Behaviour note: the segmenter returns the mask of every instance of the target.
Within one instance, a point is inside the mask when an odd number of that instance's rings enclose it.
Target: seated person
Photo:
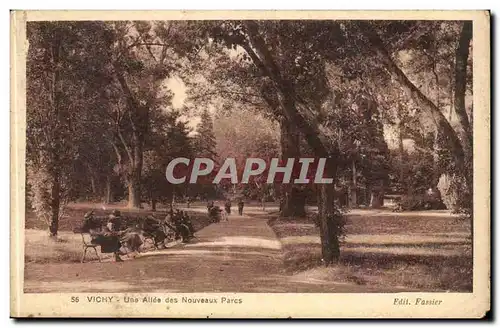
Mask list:
[[[211,201],[207,203],[207,209],[210,214],[211,209],[214,208],[214,203],[215,202]]]
[[[122,244],[122,245],[126,246],[129,250],[137,252],[139,251],[140,247],[143,243],[142,239],[140,236],[140,231],[136,230],[138,228],[130,227],[120,233],[120,240]]]
[[[91,242],[101,246],[101,253],[114,253],[115,261],[119,262],[124,261],[119,257],[123,253],[120,251],[121,245],[122,247],[119,235],[115,232],[110,230],[108,226],[102,226],[101,222],[94,216],[94,212],[92,211],[85,214],[84,221],[82,226],[81,231],[89,233],[92,239]]]
[[[195,230],[191,220],[190,219],[189,215],[185,212],[182,212],[182,216],[181,223],[185,224],[189,229],[191,238],[192,237],[194,237],[194,234]]]
[[[163,223],[169,228],[173,231],[175,231],[174,218],[172,215],[168,214],[167,214],[164,219]]]
[[[185,216],[183,211],[177,210],[173,218],[173,224],[175,228],[176,234],[176,239],[181,239],[182,237],[182,242],[187,242],[192,235],[190,228],[188,224],[186,224],[186,219],[183,217]]]
[[[165,241],[166,237],[165,233],[161,227],[160,222],[155,218],[151,216],[148,216],[144,221],[142,225],[142,228],[144,232],[148,235],[152,237],[155,244],[156,245]]]
[[[120,211],[116,210],[113,210],[112,214],[109,215],[107,226],[110,231],[120,231],[121,227],[121,222],[122,220]]]
[[[211,219],[216,221],[220,221],[220,216],[222,211],[219,206],[212,206],[209,210],[208,212]]]
[[[153,231],[160,228],[160,225],[158,221],[154,217],[150,216],[149,216],[144,220],[143,225],[143,230],[148,231]]]

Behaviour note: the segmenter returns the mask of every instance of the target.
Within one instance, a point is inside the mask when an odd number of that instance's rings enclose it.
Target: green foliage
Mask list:
[[[194,139],[194,146],[196,154],[199,157],[209,158],[215,161],[216,157],[216,140],[214,132],[213,120],[208,110],[204,109],[201,114],[201,120],[198,125],[196,131],[197,133]]]
[[[333,211],[333,212],[328,214],[327,220],[332,227],[332,231],[334,232],[334,237],[341,242],[345,239],[347,232],[346,228],[347,222],[347,217],[346,215],[348,211],[345,207],[336,206]],[[315,224],[315,226],[319,228],[321,224],[321,221],[319,216],[316,212],[310,216],[311,221]]]
[[[49,226],[54,218],[53,214],[54,208],[54,201],[56,197],[59,204],[56,206],[56,218],[60,219],[64,213],[64,209],[68,202],[74,199],[74,195],[72,192],[73,185],[71,180],[67,174],[59,177],[57,182],[53,175],[50,171],[47,166],[37,166],[29,164],[27,166],[27,179],[29,180],[30,186],[29,190],[27,193],[27,200],[36,216],[40,220]],[[57,183],[59,189],[57,194],[53,193],[54,183]]]
[[[27,165],[31,203],[39,218],[52,224],[51,233],[57,233],[57,222],[62,213],[61,209],[67,202],[75,197],[73,185],[77,163],[83,158],[81,150],[96,138],[86,139],[82,137],[91,129],[94,123],[89,119],[93,112],[88,109],[95,109],[100,105],[101,83],[105,83],[107,68],[105,62],[98,61],[97,58],[107,58],[109,49],[108,35],[100,23],[86,22],[29,22],[27,29],[29,45],[27,60]]]
[[[187,192],[188,185],[172,185],[167,182],[165,178],[166,167],[171,160],[177,157],[185,157],[189,158],[194,157],[194,151],[188,128],[184,122],[180,120],[180,112],[173,111],[168,113],[164,112],[158,114],[154,121],[150,134],[147,141],[147,147],[144,153],[142,177],[142,199],[149,202],[154,201],[171,201],[174,194],[184,196]]]
[[[28,166],[27,177],[30,182],[30,190],[28,194],[28,199],[31,206],[38,219],[44,222],[49,226],[51,221],[51,214],[52,210],[51,206],[52,200],[51,194],[52,184],[51,177],[46,170],[40,169],[34,169],[32,165]]]
[[[235,158],[238,168],[244,168],[247,158],[259,158],[264,160],[269,164],[271,158],[277,158],[279,153],[279,143],[278,126],[261,115],[248,110],[241,110],[238,112],[217,115],[214,124],[214,130],[217,142],[217,149],[218,161],[222,163],[227,158]],[[261,200],[264,197],[268,197],[275,185],[268,185],[266,182],[267,177],[263,173],[262,175],[250,177],[249,183],[238,187],[248,198]],[[242,169],[238,173],[240,180],[242,176]]]
[[[457,174],[451,175],[447,174],[443,174],[440,178],[437,186],[442,196],[443,202],[448,209],[456,213],[460,213],[466,216],[472,216],[472,195],[469,195],[466,186],[466,182],[464,178]]]
[[[352,176],[352,165],[354,161],[357,169],[358,182],[369,186],[381,183],[387,186],[390,170],[390,156],[388,146],[384,137],[383,124],[377,104],[367,93],[354,88],[350,90],[341,90],[346,85],[340,85],[338,91],[334,93],[334,99],[327,108],[326,114],[329,125],[335,128],[335,138],[339,145],[339,149],[342,156],[339,160],[340,175],[343,180],[351,182]],[[348,85],[353,85],[349,81]]]
[[[442,202],[440,197],[436,195],[429,195],[425,193],[421,194],[407,195],[403,196],[399,204],[399,209],[403,211],[408,211],[431,210],[440,210],[445,208],[445,206]]]
[[[399,153],[393,152],[391,153],[392,161],[392,168],[390,176],[392,186],[396,187],[396,191],[402,193],[414,193],[419,194],[423,193],[430,188],[434,187],[436,183],[435,178],[436,175],[433,154],[428,151],[417,149],[409,153],[405,152],[403,162],[401,162],[401,158]],[[401,170],[403,170],[403,180],[401,180]]]

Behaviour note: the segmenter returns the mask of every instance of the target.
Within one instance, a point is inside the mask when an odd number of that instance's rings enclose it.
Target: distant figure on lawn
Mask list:
[[[240,216],[243,215],[244,202],[243,199],[240,199],[238,202],[238,212]]]

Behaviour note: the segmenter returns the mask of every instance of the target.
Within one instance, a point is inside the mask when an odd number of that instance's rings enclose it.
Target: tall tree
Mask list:
[[[181,190],[186,185],[172,185],[166,181],[165,176],[166,168],[169,162],[175,158],[180,157],[192,158],[193,152],[192,139],[188,136],[189,130],[184,122],[179,119],[180,115],[179,112],[174,111],[172,112],[158,112],[152,120],[150,132],[146,141],[142,182],[143,199],[150,202],[152,210],[156,210],[157,203],[161,201],[171,203],[174,193],[184,194],[186,190]]]
[[[166,79],[181,68],[190,52],[196,49],[195,40],[189,37],[184,27],[187,23],[170,21],[171,22],[156,21],[152,22],[136,21],[134,22],[115,22],[111,23],[114,34],[113,76],[120,89],[120,96],[113,105],[112,113],[115,135],[115,142],[114,149],[118,151],[116,156],[125,160],[126,176],[128,187],[129,207],[140,207],[141,203],[140,197],[141,178],[146,137],[149,132],[151,122],[152,112],[169,105],[172,94],[165,84]]]
[[[195,157],[207,158],[213,160],[216,164],[218,160],[216,150],[217,142],[215,137],[213,119],[211,114],[205,107],[200,116],[200,121],[197,126],[196,130],[196,134],[193,138],[193,145]],[[191,192],[200,195],[205,199],[209,199],[215,197],[217,192],[217,186],[214,186],[210,178],[201,177],[197,181],[197,185],[193,186],[190,186]]]
[[[214,132],[214,126],[212,117],[208,109],[204,109],[201,114],[200,121],[197,126],[196,131],[196,135],[194,138],[194,140],[196,155],[200,157],[203,157],[215,160],[217,156],[216,151],[216,140]]]
[[[457,134],[461,141],[464,155],[464,166],[463,170],[466,181],[466,185],[467,193],[466,198],[469,203],[464,205],[468,207],[471,214],[473,204],[472,200],[473,188],[473,136],[472,125],[469,120],[469,116],[466,110],[465,101],[467,81],[467,70],[469,54],[469,50],[472,37],[472,21],[466,21],[463,24],[458,45],[456,50],[455,85],[454,96],[455,112],[458,118]]]
[[[455,59],[454,94],[454,106],[458,119],[456,123],[448,120],[441,110],[425,93],[414,84],[397,64],[391,55],[386,44],[375,27],[367,22],[358,22],[360,29],[367,40],[370,48],[376,55],[376,57],[394,80],[406,94],[410,98],[420,107],[421,113],[432,119],[434,127],[445,136],[444,140],[452,155],[454,168],[464,178],[467,191],[463,196],[470,204],[465,206],[471,209],[472,185],[472,157],[471,153],[472,133],[470,128],[468,115],[465,106],[465,91],[468,84],[467,66],[472,35],[472,21],[461,22],[462,26],[456,51]]]
[[[79,150],[86,148],[86,144],[92,143],[94,138],[86,139],[78,137],[93,128],[93,122],[88,120],[90,113],[78,114],[89,109],[96,109],[101,98],[102,85],[108,81],[106,75],[108,68],[105,61],[98,60],[109,56],[110,44],[109,35],[99,22],[34,22],[28,24],[27,34],[29,45],[27,63],[27,159],[28,179],[32,193],[31,202],[36,214],[47,222],[51,236],[57,235],[60,217],[65,204],[75,196],[74,183],[76,163],[79,159]]]
[[[322,58],[313,42],[323,42],[322,37],[335,35],[336,26],[326,24],[319,27],[313,23],[309,24],[300,24],[296,22],[267,22],[246,21],[229,24],[230,32],[223,35],[224,41],[231,45],[237,45],[243,48],[261,74],[271,81],[276,99],[283,117],[299,130],[316,156],[326,158],[325,170],[327,177],[336,179],[337,165],[335,158],[338,152],[336,141],[332,143],[318,118],[320,111],[318,107],[325,93],[325,83]],[[318,197],[319,205],[320,229],[323,259],[327,265],[339,259],[340,252],[339,237],[341,233],[338,214],[334,206],[335,189],[333,184],[322,184]],[[311,40],[310,35],[315,32],[319,34],[317,40]],[[227,30],[227,25],[222,28]]]

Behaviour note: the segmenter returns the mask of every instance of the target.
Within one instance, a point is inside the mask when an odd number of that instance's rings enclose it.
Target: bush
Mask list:
[[[68,202],[73,199],[71,177],[67,172],[62,172],[58,175],[59,193],[55,195],[52,194],[53,187],[56,182],[49,165],[42,163],[35,165],[31,162],[28,162],[26,166],[27,168],[27,180],[29,187],[29,193],[27,193],[27,199],[37,218],[50,227],[52,218],[53,206],[54,200],[58,200],[59,205],[57,221],[63,217],[65,208]],[[50,231],[53,235],[57,234],[57,231]]]
[[[403,196],[400,202],[400,210],[405,211],[431,210],[447,209],[443,203],[438,195],[434,194],[429,195],[427,194],[418,194],[420,195]]]
[[[334,227],[333,228],[339,241],[343,241],[343,240],[346,235],[346,229],[345,229],[347,221],[346,217],[347,209],[336,206],[333,212],[329,218],[329,220],[333,223]],[[311,220],[317,228],[320,228],[321,223],[320,218],[318,213],[313,213],[310,217]]]
[[[28,199],[31,206],[38,219],[39,219],[43,222],[48,226],[50,225],[51,213],[51,205],[52,199],[50,194],[51,184],[50,176],[48,172],[43,167],[37,168],[31,167],[33,166],[28,166],[28,179],[30,182],[29,187]]]
[[[437,186],[442,196],[443,201],[447,209],[451,210],[455,212],[459,211],[462,202],[461,198],[467,197],[462,187],[466,185],[464,179],[456,175],[443,174],[440,178]]]

